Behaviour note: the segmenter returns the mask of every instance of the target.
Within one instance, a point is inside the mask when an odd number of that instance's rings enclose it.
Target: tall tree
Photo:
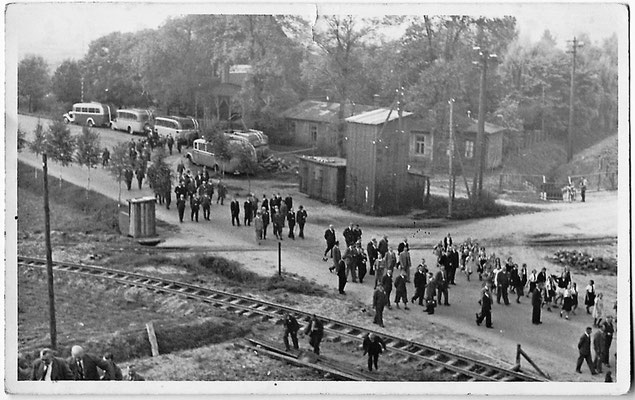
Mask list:
[[[99,133],[87,126],[83,126],[81,135],[77,139],[77,148],[76,161],[80,166],[84,166],[88,169],[87,180],[87,186],[86,195],[88,198],[88,192],[90,189],[90,171],[98,165],[100,158],[100,154],[101,146]]]
[[[82,96],[82,72],[79,64],[76,60],[64,60],[55,71],[52,78],[52,91],[60,102],[73,103],[78,101]]]
[[[324,82],[328,83],[328,87],[340,104],[338,112],[337,141],[337,150],[338,156],[344,156],[345,110],[346,102],[350,100],[351,93],[358,91],[360,84],[363,80],[360,58],[365,46],[365,42],[376,29],[380,21],[376,19],[361,19],[351,15],[332,15],[330,16],[320,16],[317,23],[313,25],[313,38],[315,43],[321,51],[321,57],[314,58],[318,63],[309,63],[312,67],[308,72]]]
[[[121,184],[124,178],[126,170],[134,171],[134,164],[130,156],[128,143],[123,142],[114,146],[112,150],[108,170],[117,182],[119,187],[118,198],[118,206],[121,206]]]
[[[60,165],[60,167],[65,167],[72,163],[76,144],[76,138],[72,136],[69,128],[62,120],[57,120],[50,124],[48,132],[46,136],[46,152],[48,156]],[[62,185],[62,168],[60,168],[60,189]]]
[[[34,131],[34,136],[33,140],[29,144],[29,150],[36,154],[38,157],[46,151],[46,134],[44,130],[43,126],[40,120],[38,119],[36,127]],[[37,168],[35,168],[35,177],[37,180]]]
[[[48,72],[48,65],[42,56],[30,55],[20,61],[18,67],[18,96],[26,99],[28,103],[28,111],[32,112],[37,110],[42,100],[48,91],[50,86],[50,78]]]

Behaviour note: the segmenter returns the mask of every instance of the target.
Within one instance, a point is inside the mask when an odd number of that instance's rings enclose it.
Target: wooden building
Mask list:
[[[344,158],[328,157],[298,156],[299,162],[299,174],[300,180],[299,184],[300,192],[308,195],[313,198],[330,203],[339,204],[343,202],[345,193],[346,168],[347,162]]]
[[[293,144],[307,147],[316,147],[317,153],[325,155],[334,154],[337,152],[337,134],[338,114],[341,103],[335,102],[329,102],[314,100],[306,100],[285,111],[283,115],[287,121],[287,128],[289,133],[293,139]],[[376,108],[372,106],[354,104],[349,102],[345,105],[344,114],[347,117],[359,114]]]
[[[397,111],[384,108],[378,109],[347,118],[347,129],[346,144],[348,148],[346,174],[346,191],[345,202],[346,206],[364,213],[382,215],[401,212],[412,203],[412,198],[420,195],[412,192],[412,179],[408,173],[409,154],[412,134],[418,130],[417,124],[411,113],[404,111],[400,119]]]

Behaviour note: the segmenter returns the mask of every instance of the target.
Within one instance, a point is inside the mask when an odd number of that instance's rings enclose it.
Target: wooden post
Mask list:
[[[449,105],[449,143],[448,147],[449,169],[449,188],[448,211],[448,218],[452,218],[452,211],[454,196],[454,190],[455,184],[453,163],[454,153],[454,147],[453,122],[453,107],[454,99],[451,99],[448,101]]]
[[[278,242],[278,271],[280,277],[281,275],[281,242]]]
[[[519,344],[517,344],[516,362],[516,364],[520,369],[521,359],[521,345]]]
[[[536,370],[540,375],[547,379],[550,379],[549,375],[545,374],[531,359],[520,347],[520,345],[518,345],[518,350],[525,358]]]
[[[50,233],[50,212],[49,201],[48,176],[47,153],[42,153],[43,172],[44,194],[45,233],[46,258],[47,264],[47,280],[49,303],[49,318],[51,346],[52,349],[56,349],[57,340],[56,325],[54,290],[53,268],[52,261],[52,251]]]
[[[150,323],[146,323],[146,328],[151,347],[152,356],[155,357],[159,356],[159,349],[157,340],[153,324],[153,322],[148,322]]]
[[[502,193],[503,179],[503,174],[500,174],[499,177],[499,188],[498,192],[501,193]]]

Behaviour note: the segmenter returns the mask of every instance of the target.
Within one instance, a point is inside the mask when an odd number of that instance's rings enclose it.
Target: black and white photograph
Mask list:
[[[294,396],[521,395],[600,396],[632,394],[632,316],[629,4],[593,2],[404,3],[57,2],[16,1],[4,6],[4,275],[4,390],[6,395],[135,395]]]

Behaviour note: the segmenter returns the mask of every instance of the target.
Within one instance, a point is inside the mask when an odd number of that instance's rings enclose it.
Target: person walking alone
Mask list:
[[[323,256],[323,261],[327,261],[328,260],[327,255],[332,250],[335,245],[336,241],[336,234],[334,230],[333,225],[329,225],[329,228],[325,231],[324,236],[324,238],[326,242],[326,249]]]
[[[376,370],[378,370],[378,359],[379,355],[386,349],[386,344],[380,337],[373,333],[369,333],[365,338],[363,343],[364,355],[368,354],[368,370],[372,372],[373,364]]]
[[[299,232],[298,237],[304,239],[304,228],[306,223],[307,217],[307,213],[303,206],[304,205],[300,205],[298,210],[296,214],[296,221],[298,225],[299,229]]]
[[[338,285],[338,289],[340,294],[344,295],[346,294],[344,290],[347,281],[346,272],[346,265],[344,261],[345,260],[340,259],[337,266]]]
[[[422,259],[422,263],[417,267],[417,270],[414,275],[414,279],[415,293],[411,300],[413,304],[418,298],[418,305],[423,306],[424,293],[425,289],[426,281],[426,271],[424,270],[425,260],[426,259]]]
[[[542,324],[541,319],[542,297],[542,292],[543,284],[541,283],[534,287],[532,294],[532,323],[537,325],[538,324]]]
[[[476,313],[476,324],[480,326],[483,320],[485,319],[487,329],[488,328],[493,328],[491,318],[491,310],[492,300],[490,294],[489,288],[487,285],[482,288],[482,296],[479,302],[481,309],[480,313]]]

